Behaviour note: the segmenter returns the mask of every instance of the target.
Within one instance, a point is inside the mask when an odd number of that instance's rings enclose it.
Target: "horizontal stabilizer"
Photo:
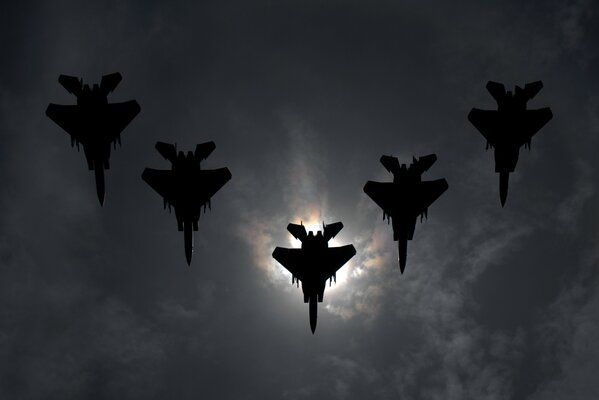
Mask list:
[[[342,222],[338,222],[330,224],[324,226],[324,232],[323,234],[324,238],[327,242],[338,234],[343,227],[343,226]]]
[[[201,161],[207,158],[215,149],[215,143],[212,141],[208,142],[202,143],[201,144],[197,144],[194,154],[194,156],[197,162]]]
[[[156,143],[155,147],[158,152],[166,159],[173,163],[176,158],[176,145],[163,142],[161,142],[160,141]]]
[[[302,241],[306,238],[307,234],[305,227],[303,225],[299,225],[291,223],[287,225],[287,230],[291,233],[293,237],[301,241]]]
[[[543,84],[542,81],[536,81],[534,82],[525,84],[524,90],[526,94],[526,99],[531,99],[536,96],[541,89],[543,88]]]
[[[397,157],[383,155],[380,159],[381,164],[386,168],[388,172],[395,174],[400,169],[400,165],[398,160]]]
[[[492,81],[488,81],[486,88],[496,101],[504,100],[503,99],[506,94],[505,88],[503,84],[496,82]]]
[[[417,161],[416,161],[412,164],[413,166],[419,174],[421,174],[426,171],[437,161],[437,157],[436,154],[430,154],[428,155],[419,157]]]
[[[68,92],[77,96],[81,93],[82,85],[82,80],[76,77],[64,75],[61,74],[58,79],[59,82]]]
[[[102,76],[101,82],[100,84],[100,88],[103,92],[107,94],[113,91],[118,85],[122,79],[122,75],[120,73],[116,72],[117,73],[113,73],[106,75]]]

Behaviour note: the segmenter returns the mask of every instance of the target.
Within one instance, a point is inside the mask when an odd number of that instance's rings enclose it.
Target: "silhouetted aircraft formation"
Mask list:
[[[427,217],[428,208],[448,187],[447,181],[443,179],[432,181],[421,181],[421,175],[431,167],[437,159],[434,153],[414,160],[408,168],[405,164],[400,164],[396,157],[382,155],[380,161],[387,170],[393,174],[393,182],[378,182],[368,181],[364,187],[363,191],[383,209],[383,219],[391,220],[393,231],[393,240],[398,242],[400,270],[402,274],[406,265],[407,251],[407,241],[413,238],[417,217]]]
[[[197,231],[201,211],[211,207],[211,197],[218,191],[233,177],[227,167],[213,170],[201,169],[201,161],[207,158],[215,148],[214,142],[208,142],[197,145],[194,152],[189,151],[186,155],[182,150],[177,153],[175,145],[161,142],[157,142],[155,147],[163,157],[171,162],[172,166],[171,170],[160,170],[145,168],[141,178],[163,197],[164,203],[164,208],[174,206],[179,231],[184,231],[185,253],[188,265],[190,265],[193,247],[193,231]]]
[[[317,302],[322,302],[326,283],[336,279],[336,272],[357,253],[353,245],[347,245],[339,247],[328,247],[328,242],[337,235],[344,226],[340,221],[329,225],[323,224],[323,231],[318,231],[315,236],[311,230],[308,234],[304,226],[290,223],[286,229],[297,239],[302,242],[301,249],[276,247],[272,256],[292,274],[292,284],[301,282],[304,296],[304,303],[309,303],[309,315],[311,331],[315,332],[317,320]]]
[[[102,76],[101,84],[84,85],[81,78],[59,75],[59,81],[66,90],[77,97],[77,105],[49,104],[45,114],[71,135],[71,145],[83,146],[89,169],[94,170],[98,197],[102,206],[105,192],[104,170],[109,168],[110,146],[120,142],[120,134],[139,112],[141,108],[135,100],[119,103],[108,103],[107,97],[122,79],[120,72]],[[211,205],[211,199],[231,178],[231,172],[226,168],[207,170],[201,168],[201,164],[216,148],[212,141],[197,145],[194,152],[178,152],[175,145],[157,141],[155,148],[164,158],[171,162],[171,170],[145,169],[141,178],[163,197],[164,208],[174,206],[178,229],[184,232],[186,262],[190,266],[193,249],[193,231],[197,231],[201,212]],[[492,147],[495,152],[495,171],[500,174],[500,200],[503,208],[507,197],[509,174],[515,170],[521,145],[530,146],[532,136],[552,118],[551,110],[547,108],[528,110],[527,104],[543,87],[541,81],[526,84],[523,89],[517,86],[514,93],[506,91],[503,84],[489,81],[486,87],[498,104],[498,110],[481,110],[473,108],[467,118],[487,139],[487,148]],[[437,159],[435,153],[417,158],[408,166],[399,163],[396,157],[383,155],[379,161],[393,176],[393,182],[367,182],[362,190],[383,209],[383,218],[392,224],[394,241],[398,242],[400,271],[404,272],[407,255],[407,241],[413,239],[417,217],[427,217],[428,208],[449,188],[446,180],[422,181],[422,174],[430,168]],[[336,272],[356,254],[354,246],[329,247],[328,243],[343,227],[341,221],[323,226],[323,231],[307,233],[304,226],[290,223],[286,229],[301,242],[301,248],[275,248],[272,256],[292,274],[292,285],[301,281],[305,304],[309,302],[309,309],[311,332],[315,332],[317,320],[317,302],[322,302],[326,283],[336,279]]]
[[[67,91],[77,97],[77,105],[65,105],[49,104],[45,114],[70,135],[72,146],[82,144],[89,170],[94,170],[98,197],[101,205],[104,201],[105,191],[104,170],[109,168],[110,148],[112,144],[116,147],[116,142],[121,143],[120,134],[140,111],[140,107],[135,100],[119,103],[108,103],[107,97],[117,86],[122,79],[121,73],[114,73],[103,76],[100,84],[94,84],[92,88],[87,84],[84,85],[82,79],[65,75],[60,75],[58,81]]]
[[[552,113],[549,107],[532,110],[527,110],[527,102],[534,97],[542,89],[543,85],[541,81],[525,84],[523,89],[518,86],[514,87],[516,92],[506,91],[504,85],[490,80],[485,87],[497,102],[498,110],[482,110],[473,108],[468,115],[469,120],[487,140],[487,148],[494,148],[495,162],[495,172],[500,174],[500,200],[503,208],[507,198],[509,177],[509,173],[514,172],[518,159],[520,147],[525,146],[530,149],[532,136],[537,132],[552,118]]]

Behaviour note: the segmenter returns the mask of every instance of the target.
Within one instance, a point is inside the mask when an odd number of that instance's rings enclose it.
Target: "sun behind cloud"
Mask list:
[[[290,221],[292,223],[299,224],[303,224],[307,232],[313,231],[315,235],[319,231],[324,231],[323,224],[338,222],[334,220],[325,220],[323,214],[317,206],[311,206],[303,216],[297,216]],[[352,260],[351,259],[336,272],[336,279],[329,285],[328,283],[326,290],[331,291],[347,286],[350,273]],[[290,247],[295,248],[301,248],[301,241],[288,234],[288,239]],[[338,247],[351,243],[344,243],[336,237],[327,242],[329,247]],[[291,279],[291,274],[285,269],[282,266],[279,270],[282,275],[287,276]]]

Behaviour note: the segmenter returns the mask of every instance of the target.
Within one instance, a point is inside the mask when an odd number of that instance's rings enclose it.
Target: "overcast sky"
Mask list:
[[[527,2],[513,1],[222,1],[206,5],[142,1],[98,1],[98,5],[61,1],[4,5],[0,18],[0,207],[0,399],[472,399],[599,399],[599,269],[598,232],[599,66],[599,6],[593,0]],[[71,148],[69,137],[43,113],[49,103],[71,104],[76,101],[56,81],[60,74],[79,76],[91,83],[116,70],[124,76],[110,101],[137,100],[142,110],[122,135],[122,147],[112,153],[104,208],[98,204],[93,177],[82,154]],[[206,168],[228,167],[234,176],[212,200],[212,211],[201,217],[191,267],[186,266],[182,236],[174,216],[162,209],[162,199],[140,179],[144,167],[168,168],[169,164],[153,149],[156,141],[176,142],[180,150],[192,150],[197,143],[213,140],[217,148],[204,164]],[[529,108],[551,107],[554,117],[532,140],[532,151],[522,149],[505,208],[501,208],[492,152],[485,152],[485,140],[465,118],[472,107],[491,109],[496,105],[484,87],[488,79],[505,83],[508,88],[542,79],[545,88],[529,103]],[[450,187],[429,210],[429,219],[417,225],[404,274],[400,275],[391,227],[382,221],[382,212],[361,190],[367,180],[392,180],[378,160],[382,154],[395,155],[403,162],[432,152],[439,157],[424,179],[446,178]],[[276,246],[297,246],[285,229],[289,221],[311,225],[340,221],[346,226],[336,238],[336,245],[354,244],[358,254],[340,271],[338,285],[326,289],[315,336],[311,334],[304,297],[270,255]]]

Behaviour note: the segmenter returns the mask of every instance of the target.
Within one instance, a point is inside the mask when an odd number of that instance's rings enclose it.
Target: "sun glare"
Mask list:
[[[301,217],[297,217],[291,220],[292,223],[298,224],[302,223],[305,227],[307,232],[313,231],[315,235],[319,231],[323,231],[323,220],[319,211],[313,208],[308,214],[308,219],[302,219]],[[334,291],[338,288],[346,285],[351,267],[352,259],[337,271],[336,276],[336,284],[334,279],[331,284],[327,281],[325,292]],[[339,236],[343,236],[343,229],[336,238],[332,238],[328,243],[330,247],[337,247],[350,244],[350,240],[343,244],[338,238]],[[290,247],[295,248],[301,248],[301,241],[288,234],[288,239]],[[291,281],[291,274],[281,266],[277,269],[281,275],[287,276],[290,283]],[[336,222],[332,220],[328,221],[324,220],[324,224]]]

